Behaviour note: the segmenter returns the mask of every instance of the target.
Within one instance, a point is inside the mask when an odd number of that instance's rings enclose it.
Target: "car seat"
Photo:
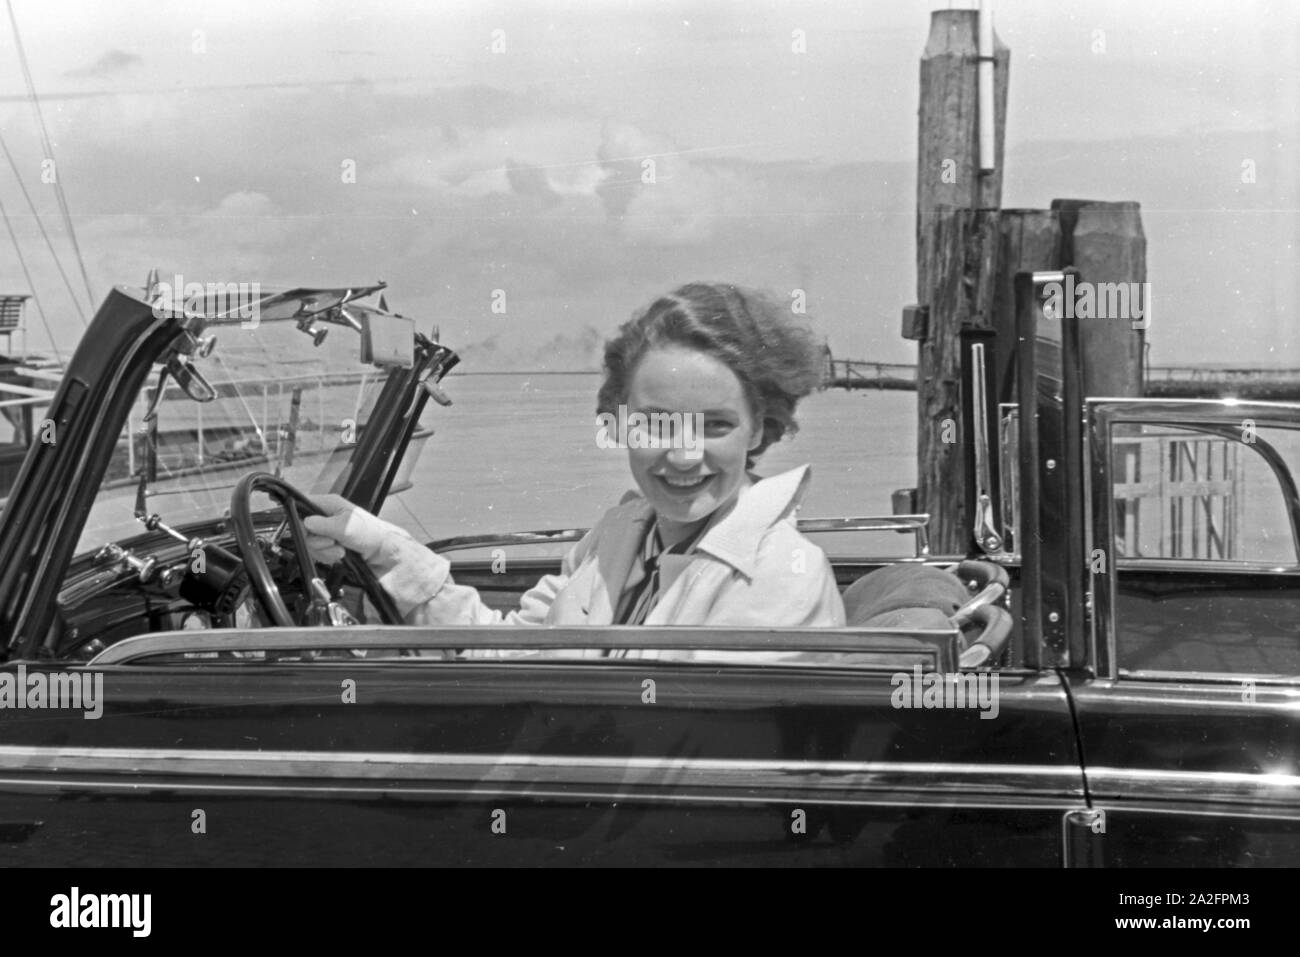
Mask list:
[[[1010,634],[1012,619],[1001,604],[1008,590],[1009,578],[1005,569],[993,563],[980,560],[965,560],[950,570],[917,563],[902,563],[875,570],[861,577],[843,592],[847,626],[853,627],[916,629],[939,629],[957,627],[962,633],[961,668],[977,668],[990,665],[1001,655]]]

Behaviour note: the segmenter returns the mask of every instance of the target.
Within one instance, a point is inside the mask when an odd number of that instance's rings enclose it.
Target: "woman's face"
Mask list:
[[[685,449],[680,434],[660,448],[641,448],[629,442],[629,466],[638,485],[656,511],[661,527],[670,535],[704,519],[727,502],[746,484],[746,454],[760,443],[763,431],[748,404],[740,381],[727,365],[707,354],[684,347],[668,346],[652,349],[643,356],[633,374],[628,390],[627,413],[634,414],[675,413],[703,426]]]

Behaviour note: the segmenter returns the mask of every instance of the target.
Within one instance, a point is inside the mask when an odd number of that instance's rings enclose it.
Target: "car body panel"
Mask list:
[[[1065,697],[1054,676],[1007,676],[997,721],[985,722],[975,710],[897,710],[889,673],[623,660],[597,663],[318,660],[307,664],[228,663],[105,666],[103,717],[44,712],[37,721],[5,721],[0,728],[0,820],[47,822],[10,846],[9,863],[37,863],[62,853],[75,834],[85,845],[84,864],[128,860],[142,839],[160,864],[316,863],[786,863],[1059,865],[1061,815],[1083,805],[1083,789]],[[207,834],[161,844],[142,837],[148,830],[173,830],[197,809],[205,811]],[[505,834],[493,832],[495,810],[505,811]],[[655,682],[654,701],[646,701],[645,680]],[[355,702],[346,701],[347,681],[355,682]]]
[[[1072,682],[1092,806],[1105,817],[1104,859],[1107,866],[1275,866],[1295,862],[1300,851],[1300,663],[1300,568],[1265,569],[1226,561],[1120,558],[1116,550],[1116,465],[1111,437],[1116,427],[1132,423],[1162,424],[1240,443],[1243,422],[1294,428],[1300,423],[1297,406],[1275,403],[1098,399],[1088,402],[1092,543],[1117,557],[1091,571],[1090,592],[1096,598],[1092,658],[1097,678]],[[1269,461],[1291,518],[1289,536],[1297,542],[1295,486],[1285,462]]]

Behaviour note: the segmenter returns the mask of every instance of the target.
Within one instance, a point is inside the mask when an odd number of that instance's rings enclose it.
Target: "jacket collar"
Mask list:
[[[810,481],[811,469],[808,464],[792,470],[756,481],[742,490],[725,513],[711,517],[711,525],[694,548],[730,565],[747,578],[754,578],[759,547],[765,534],[774,525],[793,516],[800,504]],[[623,499],[622,507],[630,510],[636,522],[651,522],[654,517],[653,508],[639,493],[629,492]]]

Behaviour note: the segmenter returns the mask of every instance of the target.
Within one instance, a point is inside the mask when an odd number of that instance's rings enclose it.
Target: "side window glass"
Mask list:
[[[1293,474],[1300,470],[1300,432],[1275,427],[1257,428],[1247,419],[1240,429],[1209,430],[1147,423],[1115,425],[1111,434],[1117,592],[1115,597],[1116,651],[1120,674],[1182,673],[1300,677],[1300,571],[1292,517],[1296,505]]]
[[[1295,432],[1274,428],[1243,428],[1244,438],[1196,430],[1143,423],[1117,425],[1112,435],[1113,450],[1116,552],[1119,558],[1192,559],[1296,566],[1297,550],[1284,486],[1295,447]],[[1282,476],[1276,473],[1268,458],[1275,451]]]

